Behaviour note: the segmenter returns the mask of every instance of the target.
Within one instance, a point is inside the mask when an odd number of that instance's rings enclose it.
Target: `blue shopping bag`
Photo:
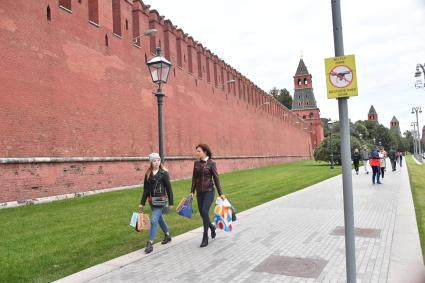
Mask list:
[[[131,218],[130,222],[130,226],[134,227],[134,229],[137,225],[138,212],[137,214],[137,212],[133,212]]]
[[[181,206],[178,212],[179,215],[184,216],[182,217],[192,218],[193,211],[192,207],[193,197],[190,195],[189,195]]]

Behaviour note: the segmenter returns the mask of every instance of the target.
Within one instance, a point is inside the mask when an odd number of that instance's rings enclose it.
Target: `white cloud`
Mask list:
[[[213,2],[189,0],[184,1],[158,0],[144,3],[150,5],[197,40],[264,90],[267,91],[273,87],[286,88],[293,92],[293,79],[302,50],[304,60],[313,78],[315,96],[323,117],[338,119],[337,100],[327,100],[324,69],[324,58],[334,56],[332,26],[331,1],[317,1],[309,0],[289,1],[219,0]],[[425,91],[414,88],[414,71],[417,63],[425,64],[425,41],[423,37],[425,26],[425,2],[421,0],[378,0],[374,1],[358,0],[342,0],[341,5],[345,54],[356,54],[359,96],[349,99],[349,117],[353,121],[366,119],[371,103],[375,106],[381,123],[388,127],[393,114],[400,120],[402,132],[411,128],[410,124],[415,118],[410,112],[412,106],[420,106],[424,109],[419,122],[421,126],[425,125]]]

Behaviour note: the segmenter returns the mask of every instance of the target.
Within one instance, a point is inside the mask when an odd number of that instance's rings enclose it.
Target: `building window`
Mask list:
[[[177,65],[180,67],[182,67],[182,57],[181,44],[181,40],[179,37],[176,41],[177,60]]]
[[[132,15],[132,20],[133,40],[132,40],[134,45],[140,47],[141,45],[141,38],[139,28],[139,13],[137,12],[133,12]],[[145,55],[146,57],[146,54]],[[145,61],[146,63],[146,60]]]
[[[122,35],[121,28],[121,20],[120,1],[122,0],[112,0],[112,6],[113,24],[113,33],[120,36]]]
[[[69,11],[69,12],[73,11],[71,9],[71,0],[59,0],[59,5],[61,8],[65,8],[64,9]]]
[[[128,30],[128,20],[126,18],[125,22],[126,30]]]
[[[304,85],[307,85],[308,83],[308,82],[307,78],[304,78]]]
[[[189,44],[187,47],[188,59],[188,67],[189,73],[193,73],[193,69],[192,56],[192,48]]]
[[[298,79],[298,86],[301,86],[301,79]]]
[[[201,53],[198,52],[197,55],[198,72],[198,77],[201,78],[202,78],[202,66],[201,57]]]
[[[98,0],[88,0],[89,22],[90,21],[97,24],[99,23],[99,13]]]
[[[48,21],[51,21],[51,10],[49,5],[48,5],[46,10],[47,18]]]
[[[109,45],[108,40],[108,36],[106,33],[105,38],[105,46],[108,46]]]
[[[206,61],[206,67],[207,71],[206,69],[207,77],[207,82],[210,82],[210,71],[209,62],[209,58],[207,58]]]

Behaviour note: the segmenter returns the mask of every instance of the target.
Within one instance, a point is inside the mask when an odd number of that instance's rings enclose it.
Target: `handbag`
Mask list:
[[[151,228],[149,215],[139,211],[137,219],[137,223],[135,229],[138,232],[140,232],[144,230],[150,230],[150,228]]]
[[[151,191],[151,202],[153,206],[159,207],[163,207],[167,205],[167,196],[158,196],[160,197],[155,196],[153,197]],[[154,191],[156,191],[158,185],[159,179],[158,177],[156,180]]]
[[[188,218],[192,218],[193,210],[192,208],[193,198],[190,194],[185,200],[183,204],[181,206],[178,212],[178,214],[184,217]]]

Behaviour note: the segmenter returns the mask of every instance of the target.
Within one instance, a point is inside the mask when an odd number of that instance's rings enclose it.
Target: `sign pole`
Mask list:
[[[343,188],[344,210],[345,241],[346,255],[346,266],[347,282],[352,283],[356,282],[355,244],[354,231],[354,219],[353,202],[352,179],[351,156],[350,135],[348,113],[348,97],[342,97],[338,99],[340,125],[341,147],[341,156],[343,176]],[[341,15],[340,0],[331,0],[332,8],[333,30],[335,55],[336,57],[344,55]]]

